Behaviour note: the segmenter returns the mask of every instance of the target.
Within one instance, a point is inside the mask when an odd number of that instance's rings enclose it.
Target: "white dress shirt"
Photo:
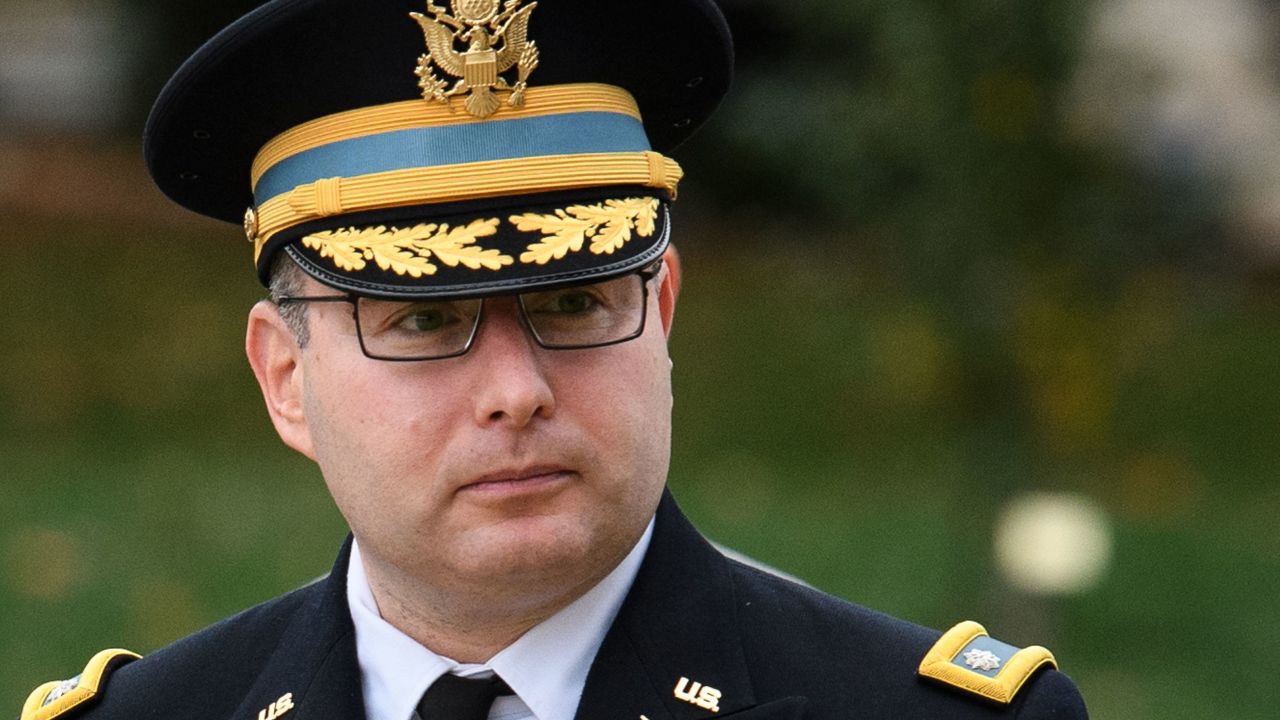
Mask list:
[[[356,646],[367,720],[416,720],[416,707],[426,689],[446,671],[465,677],[486,677],[496,672],[516,694],[495,700],[488,720],[572,720],[582,694],[590,666],[636,576],[653,532],[652,519],[639,541],[617,567],[590,591],[530,630],[483,664],[464,664],[434,653],[382,619],[369,584],[357,542],[353,542],[347,581],[347,596],[356,635]]]

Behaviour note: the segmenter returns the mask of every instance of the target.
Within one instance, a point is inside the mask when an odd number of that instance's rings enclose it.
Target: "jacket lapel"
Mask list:
[[[577,720],[690,720],[719,717],[747,720],[789,720],[803,718],[804,698],[788,698],[757,706],[739,636],[732,570],[727,561],[686,520],[668,491],[664,493],[656,517],[654,533],[642,567],[591,668],[576,716]]]
[[[718,716],[717,720],[802,720],[806,717],[807,699],[802,697],[789,697],[756,706],[739,712],[724,716]]]
[[[365,717],[353,628],[347,604],[345,583],[351,547],[350,536],[341,550],[330,574],[301,591],[307,595],[282,635],[279,643],[265,664],[257,681],[231,720],[361,720]]]

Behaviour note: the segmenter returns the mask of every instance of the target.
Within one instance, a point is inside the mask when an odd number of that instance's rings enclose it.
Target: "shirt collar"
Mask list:
[[[356,633],[356,647],[368,720],[410,720],[421,696],[437,677],[451,671],[467,677],[497,672],[538,720],[571,720],[575,714],[592,661],[634,581],[653,533],[653,519],[627,556],[595,587],[517,639],[482,665],[464,665],[429,650],[381,618],[364,569],[358,543],[353,541],[347,580],[347,597]]]

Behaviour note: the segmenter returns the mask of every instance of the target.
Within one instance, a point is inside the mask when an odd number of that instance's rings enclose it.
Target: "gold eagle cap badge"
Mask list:
[[[432,17],[417,12],[409,13],[423,29],[428,52],[420,56],[415,72],[424,100],[448,103],[451,96],[468,93],[464,106],[470,114],[478,118],[489,117],[502,106],[497,92],[510,92],[506,103],[512,107],[522,107],[528,77],[538,65],[538,50],[534,41],[528,39],[529,19],[538,2],[522,6],[521,0],[482,0],[451,0],[451,13],[427,0],[426,10]],[[513,67],[517,70],[516,82],[512,84],[501,75]],[[448,81],[436,74],[435,67],[447,75],[458,79],[450,88]],[[459,45],[466,45],[466,50],[458,51]]]

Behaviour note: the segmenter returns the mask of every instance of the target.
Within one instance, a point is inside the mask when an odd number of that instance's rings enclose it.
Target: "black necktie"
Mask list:
[[[498,696],[515,694],[497,675],[487,678],[465,678],[445,673],[430,686],[417,707],[418,713],[423,720],[486,720],[493,701]]]

